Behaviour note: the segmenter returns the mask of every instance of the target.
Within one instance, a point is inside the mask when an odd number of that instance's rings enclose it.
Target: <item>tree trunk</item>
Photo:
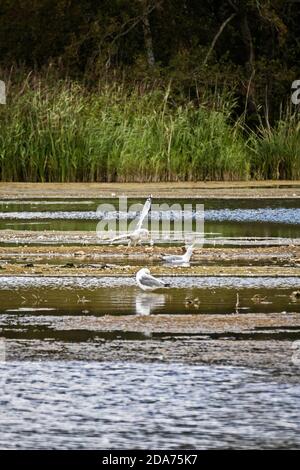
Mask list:
[[[143,27],[144,39],[147,56],[147,61],[149,66],[152,67],[155,65],[155,58],[153,48],[153,42],[151,29],[149,19],[149,9],[147,6],[147,1],[144,0],[142,3],[143,9],[143,21],[142,19]]]
[[[242,37],[247,53],[248,59],[246,63],[246,69],[248,73],[249,77],[247,89],[247,98],[246,107],[248,106],[250,112],[257,112],[257,107],[255,101],[255,80],[254,82],[255,74],[255,55],[252,36],[251,31],[249,25],[247,12],[246,11],[242,13],[240,26],[241,30]]]

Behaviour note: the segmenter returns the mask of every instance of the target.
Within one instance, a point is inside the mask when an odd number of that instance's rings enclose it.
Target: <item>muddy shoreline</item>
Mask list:
[[[155,315],[146,317],[130,316],[123,317],[105,316],[100,318],[84,316],[80,317],[54,318],[35,329],[35,334],[30,333],[30,340],[27,336],[28,320],[24,329],[17,334],[18,339],[9,335],[6,340],[6,361],[23,360],[86,360],[87,356],[94,361],[175,362],[193,364],[206,364],[233,365],[252,368],[264,368],[282,378],[286,375],[289,381],[299,382],[299,375],[292,372],[296,371],[294,342],[300,339],[300,314],[275,314],[237,315],[177,315],[173,318],[169,315]]]
[[[55,277],[115,277],[133,277],[136,273],[143,265],[132,266],[128,265],[123,266],[107,264],[90,265],[78,264],[80,265],[68,266],[72,263],[67,263],[64,265],[57,265],[40,264],[31,266],[32,263],[20,264],[14,264],[6,263],[0,265],[0,270],[1,276],[26,276]],[[252,266],[227,266],[223,267],[215,266],[201,266],[185,267],[151,266],[151,273],[158,276],[179,277],[248,277],[300,277],[300,267]]]
[[[300,198],[300,181],[238,181],[236,182],[209,182],[181,183],[177,182],[167,183],[59,183],[0,183],[0,200],[44,199],[82,199],[109,198],[123,196],[135,198],[143,198],[152,193],[154,197],[165,198],[245,198],[249,199],[254,198]]]
[[[83,247],[87,245],[96,245],[100,247],[111,246],[117,247],[117,244],[111,245],[107,239],[99,238],[96,232],[82,231],[54,231],[47,230],[41,231],[19,230],[4,229],[0,231],[0,242],[2,246],[8,245],[20,245],[47,246],[64,245],[67,247],[78,246]],[[241,246],[244,248],[250,246],[282,246],[287,247],[292,246],[300,246],[300,238],[267,239],[263,240],[254,238],[232,239],[228,239],[225,237],[219,237],[216,239],[205,238],[205,244],[212,246]],[[167,244],[164,240],[155,240],[155,244],[164,250]],[[183,245],[185,240],[181,237],[180,239],[172,241],[172,244]],[[125,255],[129,251],[126,249],[128,241],[122,245],[118,245],[123,249]],[[145,253],[152,248],[145,243],[144,248]]]
[[[236,248],[210,248],[196,249],[193,258],[194,264],[190,266],[169,266],[162,263],[159,256],[163,253],[182,253],[182,249],[178,247],[130,247],[125,251],[124,246],[57,246],[53,247],[27,246],[7,247],[0,247],[0,276],[31,276],[35,275],[46,276],[93,276],[97,277],[108,276],[134,276],[138,269],[145,264],[154,263],[151,267],[153,274],[164,276],[279,276],[300,276],[300,247]]]

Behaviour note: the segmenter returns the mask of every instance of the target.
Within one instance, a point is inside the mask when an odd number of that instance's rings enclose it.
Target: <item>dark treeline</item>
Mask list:
[[[274,142],[280,136],[282,148],[297,124],[295,117],[296,106],[290,104],[292,82],[300,77],[300,2],[289,0],[70,0],[0,0],[0,77],[8,82],[8,92],[19,81],[18,97],[37,84],[38,76],[44,84],[54,80],[66,80],[94,93],[100,86],[123,86],[113,99],[114,107],[121,96],[128,98],[128,91],[133,89],[135,102],[137,93],[146,93],[161,90],[161,101],[156,97],[150,107],[154,114],[157,103],[161,103],[161,119],[166,117],[165,96],[168,107],[205,106],[206,110],[223,108],[227,96],[231,101],[230,112],[225,112],[227,122],[243,124],[243,134],[255,132],[265,143],[271,136]],[[272,173],[274,148],[268,149],[270,161],[268,169],[261,169],[257,160],[251,162],[235,177],[296,177],[284,171],[280,155],[276,156],[276,173]],[[167,134],[167,163],[172,161],[173,137]],[[160,177],[154,170],[156,179],[177,178],[168,167]],[[2,178],[27,179],[22,172],[14,176],[5,176],[2,168]],[[99,178],[99,172],[103,172],[103,162],[93,176],[86,176],[87,180]],[[186,129],[193,120],[188,110],[184,109],[186,118]],[[5,143],[2,143],[2,160],[9,159]],[[260,152],[261,143],[250,146],[255,156]],[[214,172],[208,174],[199,172],[198,177],[215,178]],[[83,97],[85,92],[72,89],[72,100],[77,92]],[[289,115],[289,121],[283,131],[281,123]],[[221,105],[217,105],[219,93],[223,98]],[[226,177],[222,172],[217,174],[218,179]],[[293,137],[293,149],[299,141]],[[77,172],[71,179],[81,179]],[[14,116],[23,114],[15,109]],[[106,92],[106,111],[109,109]],[[175,117],[169,116],[172,126]],[[24,113],[29,111],[27,102]],[[106,172],[101,179],[108,179]],[[124,117],[124,108],[119,115]],[[47,102],[50,107],[48,89]],[[123,135],[129,135],[126,128]],[[41,178],[37,175],[28,178]]]
[[[196,90],[195,86],[225,84],[236,92],[242,110],[246,104],[249,114],[259,112],[259,107],[268,105],[269,116],[276,118],[280,103],[285,100],[290,91],[292,81],[300,77],[300,2],[289,0],[88,0],[1,0],[0,15],[0,64],[5,67],[15,63],[37,68],[50,64],[77,78],[85,76],[92,81],[104,77],[125,76],[128,81],[149,79],[156,82],[172,79],[179,90],[191,94]]]

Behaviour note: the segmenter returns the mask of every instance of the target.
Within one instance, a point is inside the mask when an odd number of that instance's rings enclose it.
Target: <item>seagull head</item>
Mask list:
[[[150,270],[147,268],[143,268],[139,270],[136,274],[136,279],[139,280],[144,276],[146,275],[150,275]]]
[[[150,275],[150,270],[147,268],[143,268],[142,270],[144,274]]]
[[[142,275],[146,275],[144,274],[149,275],[150,275],[150,270],[147,268],[143,268],[139,270],[137,274]]]

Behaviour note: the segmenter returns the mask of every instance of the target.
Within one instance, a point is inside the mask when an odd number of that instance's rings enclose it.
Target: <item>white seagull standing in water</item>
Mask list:
[[[147,291],[151,291],[162,288],[167,287],[169,287],[169,285],[158,279],[157,279],[150,274],[150,270],[147,268],[142,268],[137,272],[136,276],[136,280],[137,284],[142,290]]]
[[[116,237],[110,241],[113,242],[119,240],[129,239],[128,246],[136,246],[137,243],[141,243],[144,239],[145,240],[149,239],[149,230],[145,228],[142,228],[142,225],[149,212],[151,208],[152,200],[152,195],[149,195],[144,205],[138,220],[137,225],[133,232],[127,234],[123,234]]]
[[[195,246],[195,241],[192,245],[188,246],[184,255],[161,255],[161,259],[167,263],[170,264],[185,264],[189,263]]]

